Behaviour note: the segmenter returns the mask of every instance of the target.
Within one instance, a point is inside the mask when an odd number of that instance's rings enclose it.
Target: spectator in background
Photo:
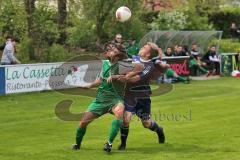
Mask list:
[[[177,56],[186,56],[188,55],[184,52],[183,47],[182,45],[178,45],[174,54],[172,55]]]
[[[232,22],[231,25],[230,29],[230,33],[232,40],[235,40],[239,38],[240,31],[239,31],[238,27],[237,27],[235,22]]]
[[[121,34],[116,34],[115,38],[113,38],[115,39],[111,41],[111,44],[115,46],[117,48],[121,50],[119,51],[126,53],[127,54],[126,48],[124,44],[123,43],[123,39]]]
[[[186,45],[184,45],[183,48],[183,52],[188,56],[192,55],[191,54],[191,52],[188,46]]]
[[[198,69],[201,73],[205,74],[205,76],[209,76],[210,72],[203,67],[206,66],[206,63],[202,62],[201,59],[200,55],[197,49],[198,48],[197,44],[192,44],[192,48],[191,50],[189,64],[189,68],[190,68],[192,73],[190,74],[193,75],[197,75],[197,73]]]
[[[217,53],[216,52],[216,46],[211,46],[209,50],[204,56],[202,60],[206,63],[209,69],[212,73],[213,75],[217,75],[215,74],[219,75],[220,73],[220,59]]]
[[[172,57],[173,56],[172,49],[171,47],[167,47],[167,49],[165,53],[163,54],[167,57]]]
[[[15,56],[16,51],[15,46],[16,46],[16,42],[18,42],[18,40],[14,38],[9,37],[7,38],[6,47],[5,45],[1,60],[1,65],[8,65],[15,64],[19,64],[21,63]]]
[[[178,45],[175,45],[174,49],[174,53],[177,52]]]
[[[129,58],[132,58],[132,56],[137,55],[138,55],[140,48],[139,42],[138,44],[135,39],[129,39],[127,44],[124,46],[126,46],[127,54]]]
[[[152,59],[152,62],[156,63],[154,64],[159,64],[161,69],[165,75],[169,78],[173,78],[177,81],[182,82],[188,84],[190,83],[190,79],[187,77],[183,77],[179,75],[172,69],[171,70],[169,63],[168,65],[166,61],[162,61],[162,56],[164,55],[161,48],[159,46],[158,52],[159,56]],[[159,77],[158,82],[159,83],[163,77]]]

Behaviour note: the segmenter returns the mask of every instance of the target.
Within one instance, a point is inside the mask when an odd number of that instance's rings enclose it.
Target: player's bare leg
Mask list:
[[[95,119],[99,117],[94,114],[90,112],[85,112],[83,115],[83,116],[81,120],[78,128],[76,134],[76,143],[77,144],[73,145],[72,149],[74,150],[78,150],[80,149],[82,140],[86,132],[86,129],[88,125],[89,124]]]

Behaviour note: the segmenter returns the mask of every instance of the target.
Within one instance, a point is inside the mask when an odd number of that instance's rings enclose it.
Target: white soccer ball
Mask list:
[[[233,70],[231,74],[234,78],[235,77],[239,74],[240,74],[240,72],[238,70],[234,70],[234,72]]]
[[[125,6],[123,6],[119,8],[116,10],[116,16],[117,20],[121,22],[125,22],[125,21],[129,20],[132,14],[131,15],[131,10],[127,7]]]

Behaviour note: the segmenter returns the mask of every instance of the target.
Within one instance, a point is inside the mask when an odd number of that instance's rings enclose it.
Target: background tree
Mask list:
[[[67,19],[67,0],[58,0],[58,27],[60,31],[60,36],[58,41],[60,44],[64,44],[66,39],[66,35],[67,37],[66,33],[67,21],[66,23]]]
[[[96,26],[96,30],[97,42],[100,44],[106,35],[103,28],[105,22],[110,13],[113,13],[110,11],[114,10],[115,7],[117,3],[117,1],[111,0],[91,0],[93,1],[86,0],[82,0],[83,9],[83,13],[88,17],[92,19],[94,19]]]
[[[186,28],[187,23],[187,19],[188,17],[184,12],[176,11],[169,12],[163,11],[165,12],[159,12],[158,16],[153,21],[150,25],[153,30],[184,30],[182,29]]]
[[[35,4],[36,0],[24,0],[26,15],[27,13],[27,24],[28,36],[33,46],[34,44],[34,18]],[[32,46],[30,50],[29,49],[30,54],[29,52],[29,58],[30,60],[34,60],[35,58],[34,48]]]

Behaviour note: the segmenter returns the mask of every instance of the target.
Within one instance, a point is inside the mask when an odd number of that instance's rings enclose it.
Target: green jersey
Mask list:
[[[123,103],[124,89],[124,84],[120,83],[121,82],[114,81],[110,83],[107,83],[107,77],[108,79],[111,75],[115,75],[118,74],[119,70],[118,63],[111,65],[109,61],[108,60],[104,60],[102,66],[102,70],[100,76],[100,77],[102,80],[102,81],[98,89],[96,98],[90,105],[88,109],[88,111],[96,114],[100,116],[110,111],[115,105],[119,103]]]

